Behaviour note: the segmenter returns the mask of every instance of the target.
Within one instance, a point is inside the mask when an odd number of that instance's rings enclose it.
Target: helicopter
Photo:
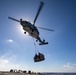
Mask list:
[[[33,23],[32,25],[29,21],[21,20],[23,19],[18,20],[14,18],[10,17],[7,17],[10,19],[20,23],[22,25],[24,32],[25,30],[24,34],[26,34],[26,32],[28,32],[30,36],[36,39],[36,42],[39,41],[39,45],[44,45],[49,43],[44,41],[46,40],[41,40],[40,35],[39,37],[39,32],[38,28],[50,31],[54,31],[54,30],[41,27],[37,27],[35,24],[38,17],[40,13],[40,10],[41,12],[43,5],[44,7],[44,1],[43,3],[41,0],[40,5],[38,9],[37,13],[33,22]]]

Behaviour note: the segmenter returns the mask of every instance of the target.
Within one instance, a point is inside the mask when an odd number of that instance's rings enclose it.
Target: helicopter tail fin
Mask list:
[[[43,42],[39,43],[39,45],[44,45],[48,44],[48,42],[44,42],[46,41],[44,39]]]

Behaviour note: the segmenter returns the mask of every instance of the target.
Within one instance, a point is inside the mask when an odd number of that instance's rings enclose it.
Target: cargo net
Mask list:
[[[39,52],[36,46],[36,43],[34,41],[34,37],[33,39],[35,50],[35,55],[33,59],[34,59],[34,62],[39,62],[45,60],[45,58],[43,54]]]

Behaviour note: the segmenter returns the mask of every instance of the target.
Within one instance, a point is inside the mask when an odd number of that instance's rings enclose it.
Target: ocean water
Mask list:
[[[44,73],[44,75],[76,75],[76,73]]]

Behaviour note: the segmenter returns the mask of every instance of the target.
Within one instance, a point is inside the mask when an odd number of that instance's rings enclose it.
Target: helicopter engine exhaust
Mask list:
[[[22,19],[20,19],[20,25],[22,23]]]

